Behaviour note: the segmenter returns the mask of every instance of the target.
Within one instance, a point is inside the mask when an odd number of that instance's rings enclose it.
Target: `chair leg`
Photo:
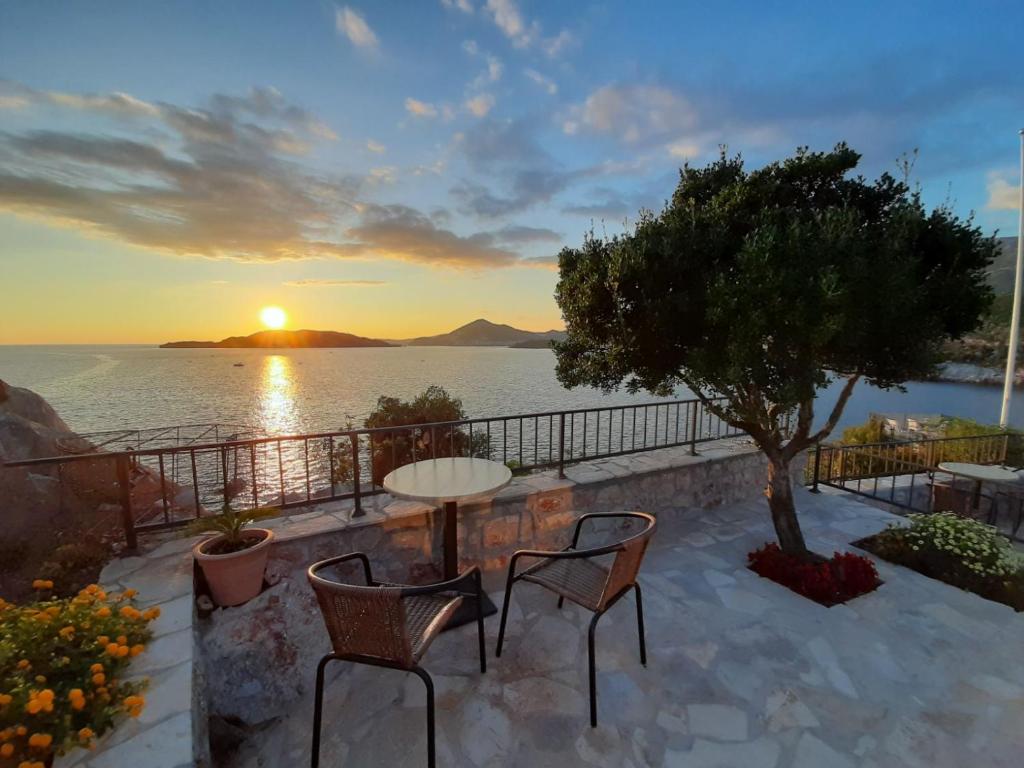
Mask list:
[[[641,664],[645,667],[647,662],[646,656],[645,631],[643,612],[642,595],[639,583],[635,583],[634,587],[636,598],[636,604],[638,627],[640,656]]]
[[[428,768],[435,768],[436,764],[435,743],[435,720],[434,697],[434,687],[430,675],[420,667],[416,666],[409,670],[422,679],[426,687],[427,699],[427,734],[428,756]]]
[[[316,673],[314,719],[311,752],[311,768],[318,768],[320,747],[322,715],[323,695],[325,668],[327,663],[338,658],[333,654],[328,654],[323,657],[318,664]]]
[[[481,577],[478,572],[476,582],[476,607],[478,631],[478,645],[481,674],[486,673],[486,656],[484,626],[483,601],[483,594]]]
[[[603,613],[599,612],[594,614],[589,625],[588,636],[588,658],[589,680],[589,693],[590,715],[591,726],[596,728],[597,722],[596,689],[595,648],[595,633],[597,622]]]
[[[507,615],[514,581],[511,570],[510,570],[506,585],[498,636],[496,648],[496,657],[500,657],[502,648],[507,619]]]

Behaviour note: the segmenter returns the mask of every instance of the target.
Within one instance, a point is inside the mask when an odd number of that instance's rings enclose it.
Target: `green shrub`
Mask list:
[[[910,525],[905,527],[894,525],[861,543],[865,548],[881,557],[987,598],[1008,604],[1019,610],[1024,610],[1024,558],[1014,550],[1010,541],[993,527],[979,521],[959,516],[952,512],[939,512],[930,514],[908,514]]]

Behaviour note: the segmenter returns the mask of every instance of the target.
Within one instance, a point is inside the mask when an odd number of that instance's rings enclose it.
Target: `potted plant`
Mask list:
[[[257,596],[261,589],[273,534],[269,529],[247,527],[259,516],[267,516],[267,511],[240,512],[232,510],[228,505],[219,516],[198,519],[193,529],[213,531],[217,534],[198,542],[193,549],[195,559],[201,567],[214,601],[221,606],[239,605]]]

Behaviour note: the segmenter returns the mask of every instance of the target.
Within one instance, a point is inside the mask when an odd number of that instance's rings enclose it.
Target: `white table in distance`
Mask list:
[[[1020,478],[1015,472],[1005,467],[993,465],[984,465],[962,462],[942,462],[937,467],[942,470],[954,475],[964,477],[975,481],[975,488],[972,500],[972,508],[977,511],[980,505],[982,482],[1013,483],[1019,482]]]
[[[491,496],[511,481],[511,471],[504,464],[480,458],[449,457],[419,461],[393,470],[383,480],[383,488],[395,498],[431,503],[442,507],[444,512],[443,559],[443,579],[448,580],[458,577],[458,540],[457,515],[459,502],[481,500]],[[455,626],[475,620],[475,610],[460,610],[449,626]],[[484,594],[484,615],[490,615],[497,612],[493,602]]]

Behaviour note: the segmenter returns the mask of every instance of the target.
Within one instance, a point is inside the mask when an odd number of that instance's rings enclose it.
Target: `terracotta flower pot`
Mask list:
[[[243,531],[242,538],[255,542],[252,546],[240,551],[223,554],[210,554],[209,550],[225,538],[222,534],[201,541],[193,549],[194,557],[201,567],[215,602],[222,606],[240,605],[257,596],[260,591],[269,554],[269,547],[273,539],[272,531],[260,528],[253,528]]]

